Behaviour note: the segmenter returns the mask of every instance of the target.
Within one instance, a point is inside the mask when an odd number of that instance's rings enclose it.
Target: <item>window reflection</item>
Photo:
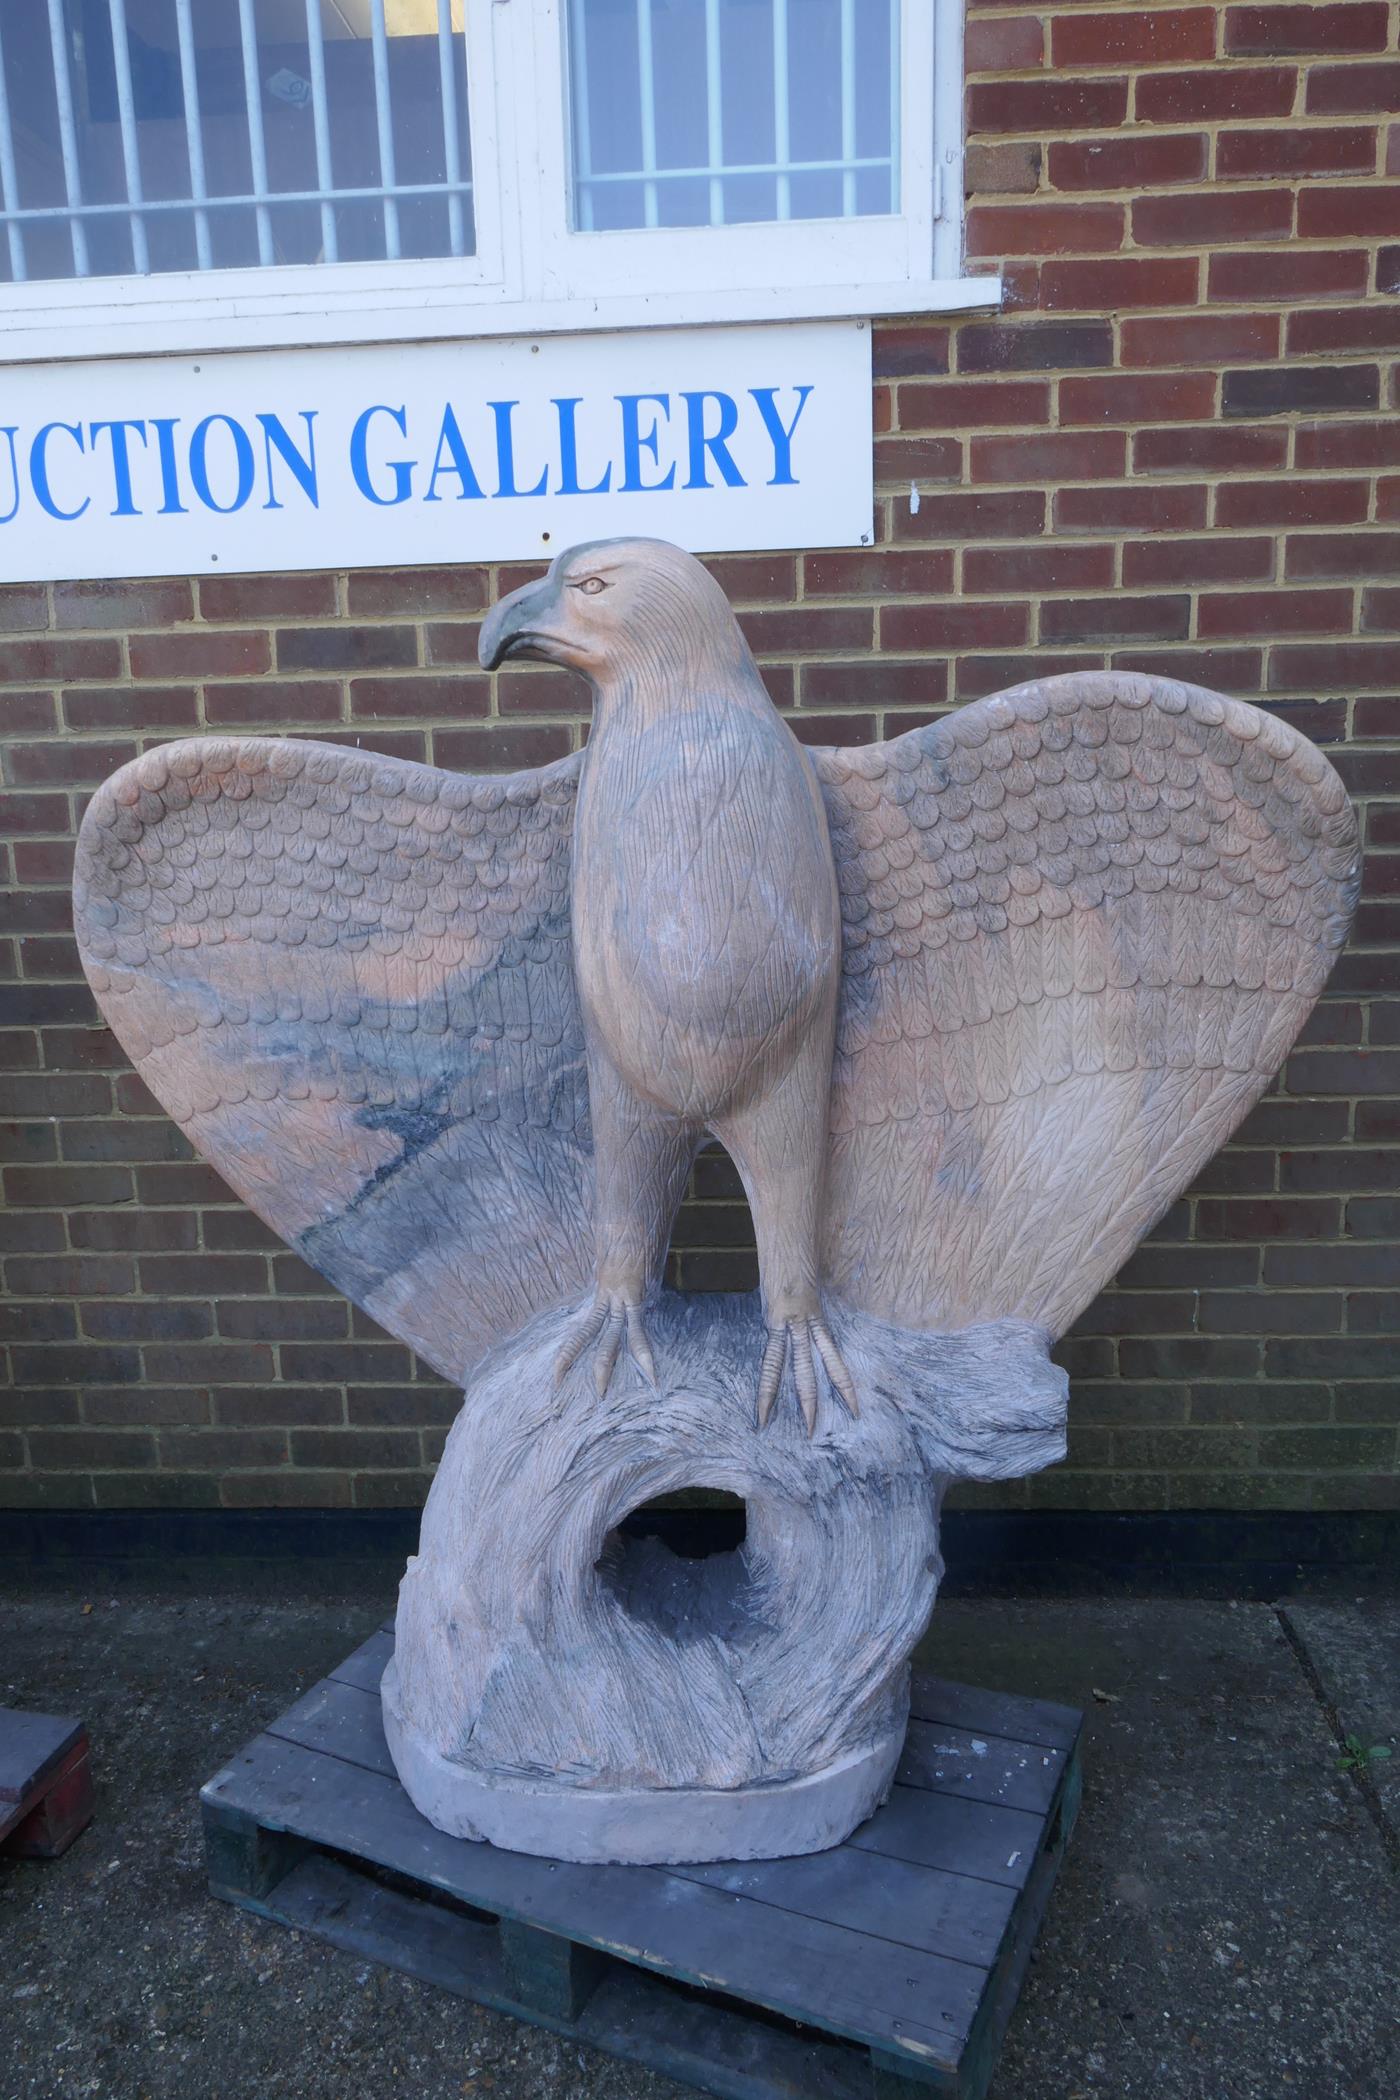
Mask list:
[[[570,0],[569,31],[575,227],[588,230],[870,216],[898,211],[898,0]]]
[[[29,279],[472,254],[475,249],[461,0],[26,0],[23,6],[0,4],[0,202],[0,276]]]

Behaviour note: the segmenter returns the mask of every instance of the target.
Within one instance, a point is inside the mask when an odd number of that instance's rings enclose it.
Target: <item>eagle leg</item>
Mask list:
[[[693,1159],[698,1133],[692,1125],[659,1113],[637,1098],[603,1056],[593,1056],[588,1068],[595,1155],[595,1296],[555,1359],[556,1391],[585,1352],[593,1347],[594,1386],[600,1399],[606,1393],[624,1347],[648,1383],[657,1385],[656,1368],[643,1313],[659,1288],[672,1223]]]
[[[808,1434],[815,1435],[822,1382],[827,1382],[853,1418],[859,1411],[855,1384],[824,1318],[819,1289],[820,1212],[827,1133],[825,1106],[830,1076],[831,1036],[828,1026],[812,1024],[773,1088],[733,1107],[712,1126],[735,1163],[748,1196],[753,1219],[761,1290],[766,1311],[767,1335],[758,1381],[756,1419],[761,1430],[778,1401],[788,1361]]]

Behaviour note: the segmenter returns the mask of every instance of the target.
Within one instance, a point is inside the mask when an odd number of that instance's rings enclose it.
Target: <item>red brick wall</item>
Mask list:
[[[1400,121],[1400,61],[1390,0],[1327,0],[1327,4],[1090,8],[974,4],[968,29],[971,251],[1005,263],[1007,306],[998,317],[880,327],[876,341],[880,545],[868,551],[724,558],[715,564],[758,650],[775,699],[806,738],[865,740],[1036,672],[1106,664],[1166,670],[1260,700],[1325,745],[1363,808],[1367,884],[1355,942],[1278,1086],[1063,1346],[1075,1382],[1069,1466],[982,1499],[1111,1507],[1379,1507],[1398,1503],[1400,1282],[1400,429]],[[187,1149],[129,1073],[77,976],[66,915],[71,833],[86,790],[144,743],[201,728],[322,734],[458,768],[530,764],[570,749],[580,734],[580,690],[557,674],[516,668],[489,680],[473,667],[476,617],[511,574],[448,570],[0,590],[5,869],[6,1085],[3,1338],[14,1385],[0,1400],[0,1504],[383,1504],[419,1498],[454,1397],[276,1245]],[[678,1278],[697,1288],[751,1280],[748,1228],[725,1161],[703,1160],[675,1239]]]

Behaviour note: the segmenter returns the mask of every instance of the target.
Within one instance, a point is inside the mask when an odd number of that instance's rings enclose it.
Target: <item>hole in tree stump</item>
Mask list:
[[[677,1641],[713,1634],[732,1639],[757,1622],[751,1608],[752,1572],[744,1549],[748,1517],[743,1499],[727,1491],[698,1486],[677,1491],[632,1510],[606,1540],[597,1565],[600,1579],[630,1615],[653,1625]]]
[[[747,1507],[740,1497],[721,1489],[700,1488],[675,1491],[639,1506],[624,1518],[619,1529],[629,1538],[657,1538],[680,1558],[696,1560],[736,1551],[744,1542],[747,1530]]]

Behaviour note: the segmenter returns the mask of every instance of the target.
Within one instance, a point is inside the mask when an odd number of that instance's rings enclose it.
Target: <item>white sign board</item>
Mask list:
[[[238,353],[11,367],[0,374],[0,581],[541,559],[582,540],[632,534],[668,538],[696,552],[866,544],[872,532],[871,336],[866,323],[844,322]]]

